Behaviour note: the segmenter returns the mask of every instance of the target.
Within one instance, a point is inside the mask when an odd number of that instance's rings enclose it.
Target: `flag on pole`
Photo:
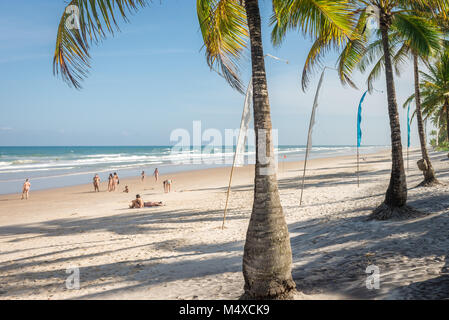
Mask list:
[[[407,117],[407,171],[409,171],[409,157],[410,139],[410,104],[411,104],[410,102],[408,106]]]
[[[323,70],[319,82],[315,96],[314,101],[309,127],[307,145],[306,154],[306,158],[312,146],[312,138],[313,128],[315,124],[316,112],[318,105],[318,101],[319,95],[324,77],[325,70]]]
[[[407,118],[407,129],[408,135],[407,146],[409,149],[411,142],[411,138],[410,140],[411,136],[410,131],[411,131],[410,126],[410,103],[408,107]]]
[[[247,134],[249,127],[251,116],[251,107],[253,100],[253,90],[252,79],[251,79],[248,86],[246,94],[245,99],[240,128],[239,135],[237,141],[236,151],[235,156],[235,166],[240,167],[244,165],[245,142],[246,140]]]
[[[319,95],[324,77],[324,75],[326,68],[324,68],[320,78],[315,96],[311,115],[309,128],[308,135],[306,150],[304,165],[304,170],[303,174],[302,185],[300,201],[300,205],[302,204],[302,200],[304,188],[305,180],[306,169],[308,156],[311,148],[312,146],[312,135],[313,129],[315,122],[316,110],[318,106],[318,101]]]
[[[363,95],[360,101],[358,109],[357,126],[357,147],[359,147],[361,146],[362,134],[361,128],[362,114],[362,105],[366,96],[368,92],[367,90]]]

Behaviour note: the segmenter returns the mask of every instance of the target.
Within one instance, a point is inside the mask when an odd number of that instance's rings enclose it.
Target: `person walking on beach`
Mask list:
[[[145,176],[145,171],[142,171],[141,176],[141,181],[144,182]]]
[[[21,199],[23,200],[25,198],[27,201],[29,196],[30,184],[29,179],[26,179],[25,183],[23,184],[22,197]]]
[[[119,178],[117,173],[115,172],[114,171],[113,180],[113,191],[115,191],[120,182],[119,183]]]
[[[100,184],[100,178],[98,174],[96,174],[93,179],[94,191],[95,192],[100,192],[99,188]]]
[[[157,167],[154,171],[153,175],[154,175],[156,183],[158,181],[159,173],[159,171]]]
[[[110,174],[108,180],[108,190],[109,192],[113,191],[113,182],[114,178],[112,174]]]

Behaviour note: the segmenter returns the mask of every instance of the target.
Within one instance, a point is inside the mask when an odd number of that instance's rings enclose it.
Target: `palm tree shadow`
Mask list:
[[[397,297],[401,297],[402,299],[413,300],[449,300],[449,255],[446,255],[445,260],[445,264],[441,270],[440,276],[423,281],[416,282],[411,284],[400,287],[392,291],[389,298],[393,299]]]
[[[449,202],[446,196],[433,196],[430,190],[426,197],[409,203],[414,207],[434,213],[433,215],[405,222],[397,221],[384,222],[374,221],[367,222],[364,216],[350,217],[351,213],[363,210],[369,211],[369,208],[359,208],[338,213],[344,216],[349,214],[350,218],[315,219],[290,225],[291,239],[294,265],[292,273],[299,290],[307,294],[331,293],[346,299],[425,299],[429,298],[446,299],[449,291],[447,246],[449,246]],[[368,266],[377,266],[380,271],[380,289],[369,290],[365,284],[369,275],[366,271]],[[446,263],[442,269],[442,261]]]

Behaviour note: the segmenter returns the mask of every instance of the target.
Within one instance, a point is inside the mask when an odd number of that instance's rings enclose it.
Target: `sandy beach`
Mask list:
[[[102,181],[100,193],[94,193],[92,184],[49,190],[31,192],[29,201],[21,201],[18,194],[0,196],[0,299],[238,299],[243,292],[243,277],[241,271],[243,248],[252,202],[253,166],[236,168],[225,230],[221,227],[230,167],[177,173],[165,177],[163,171],[157,185],[152,176],[142,183],[139,178],[121,180],[118,192],[106,192],[107,186]],[[355,156],[310,160],[303,205],[299,206],[302,162],[280,163],[278,176],[282,203],[290,232],[293,255],[293,276],[299,292],[297,299],[449,299],[449,192],[449,161],[447,154],[432,152],[431,157],[438,177],[443,184],[432,188],[415,188],[423,178],[415,165],[421,154],[417,148],[411,151],[409,171],[407,175],[409,205],[430,214],[421,218],[404,221],[365,221],[372,210],[382,202],[388,184],[391,165],[389,151],[361,156],[360,189],[357,185]],[[145,201],[163,201],[165,206],[156,208],[128,209],[128,204],[138,192]],[[380,289],[366,289],[366,267],[376,265],[380,271]],[[80,289],[72,290],[66,289],[67,268],[79,267]],[[173,193],[164,194],[162,183],[165,178],[173,179]],[[130,194],[122,193],[125,185],[129,186]]]

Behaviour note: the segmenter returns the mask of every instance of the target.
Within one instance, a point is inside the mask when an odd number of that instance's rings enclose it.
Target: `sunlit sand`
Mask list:
[[[92,184],[58,189],[31,192],[29,201],[20,200],[20,194],[0,196],[0,299],[237,299],[243,293],[242,258],[245,235],[251,211],[253,167],[236,168],[225,229],[221,228],[229,168],[210,169],[169,175],[173,182],[173,193],[164,194],[162,184],[164,174],[157,185],[150,177],[143,186],[139,178],[122,180],[116,193],[105,192],[107,184],[101,183],[101,193],[94,194]],[[364,156],[361,166],[361,187],[357,188],[354,156],[310,160],[303,207],[299,207],[301,163],[283,163],[279,165],[279,180],[281,199],[290,231],[293,256],[293,276],[299,292],[297,299],[433,299],[448,298],[449,280],[448,269],[449,191],[446,185],[424,189],[413,189],[423,178],[415,165],[420,153],[415,149],[411,154],[411,169],[408,174],[409,204],[431,215],[414,220],[381,222],[366,222],[367,215],[383,200],[390,172],[389,151]],[[446,183],[449,177],[447,156],[442,153],[431,153],[432,159],[441,182]],[[380,268],[380,289],[371,291],[366,288],[366,267],[374,264]],[[138,192],[147,201],[164,201],[165,207],[128,209],[128,204]],[[78,266],[80,273],[80,290],[69,290],[66,286],[66,269]],[[125,185],[130,187],[129,195],[121,192]]]

